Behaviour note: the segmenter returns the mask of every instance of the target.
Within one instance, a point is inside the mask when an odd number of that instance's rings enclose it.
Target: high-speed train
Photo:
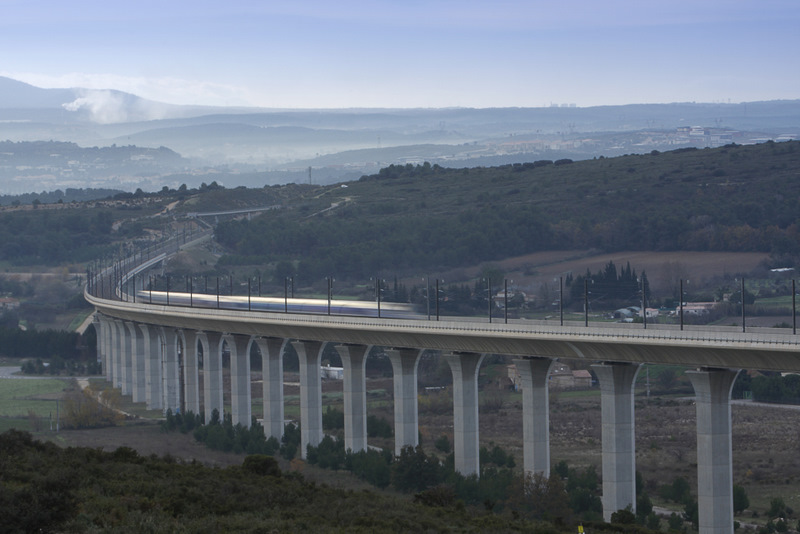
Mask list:
[[[379,316],[378,303],[373,301],[329,300],[322,299],[259,297],[213,295],[198,293],[172,292],[141,290],[136,292],[136,301],[140,303],[216,309],[261,311],[283,313],[297,313],[343,315],[375,317]],[[412,304],[388,302],[380,302],[380,317],[393,318],[420,318],[420,314]]]

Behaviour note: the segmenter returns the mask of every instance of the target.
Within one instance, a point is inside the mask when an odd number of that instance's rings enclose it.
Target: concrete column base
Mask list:
[[[143,348],[143,337],[141,332],[137,327],[135,323],[129,321],[125,323],[130,341],[131,356],[132,360],[131,371],[131,381],[132,387],[131,389],[132,401],[136,403],[141,402],[145,402],[146,398],[145,385],[145,373],[144,366],[145,358]]]
[[[145,400],[148,409],[162,409],[163,404],[161,371],[162,373],[161,362],[162,358],[161,351],[161,341],[156,327],[151,325],[143,324],[138,324],[139,329],[143,332],[142,340],[144,360],[145,388]]]
[[[180,411],[181,405],[181,388],[180,365],[178,351],[178,337],[175,329],[166,327],[161,327],[161,334],[164,345],[164,356],[162,360],[162,376],[163,382],[162,391],[164,400],[163,405],[163,411],[171,410],[174,413]]]
[[[132,395],[132,370],[133,362],[131,340],[130,334],[125,322],[120,320],[115,320],[119,333],[120,363],[121,361],[119,378],[121,391],[122,395]]]
[[[549,478],[550,472],[549,423],[549,399],[548,378],[556,359],[535,357],[514,360],[521,383],[522,391],[523,421],[523,443],[524,465],[525,472],[532,475],[537,473],[542,474],[545,478]]]
[[[111,352],[112,368],[112,386],[116,388],[123,388],[124,347],[124,327],[122,321],[113,318],[110,323],[111,327],[111,338],[112,348]]]
[[[478,389],[478,376],[480,365],[484,355],[476,353],[449,353],[444,356],[451,369],[453,376],[454,432],[454,446],[455,470],[463,475],[480,474],[479,442]]]
[[[262,357],[263,395],[263,426],[266,437],[274,437],[279,440],[283,437],[285,423],[284,418],[283,375],[283,353],[288,340],[279,338],[254,338]]]
[[[94,322],[97,338],[97,355],[101,365],[101,373],[105,376],[106,380],[111,381],[111,368],[109,360],[109,334],[110,336],[108,321],[101,313],[95,313]]]
[[[601,391],[602,443],[603,516],[605,521],[610,521],[612,513],[630,506],[632,511],[636,512],[635,461],[635,428],[633,384],[641,364],[615,363],[593,365],[592,367],[599,379]]]
[[[184,374],[183,373],[184,387],[184,399],[183,404],[186,411],[195,414],[200,414],[198,351],[197,348],[197,335],[195,331],[191,330],[181,330],[179,334],[182,340],[183,348]]]
[[[242,335],[225,335],[223,337],[230,351],[231,363],[231,406],[232,422],[233,426],[240,424],[245,427],[250,427],[252,415],[250,372],[250,357],[251,337]]]
[[[224,418],[224,407],[222,361],[222,334],[215,332],[197,332],[197,338],[203,351],[203,375],[204,379],[203,390],[203,399],[205,423],[208,424],[212,418],[213,411],[217,410],[220,420]]]
[[[343,388],[344,416],[345,450],[360,451],[367,449],[367,428],[365,368],[366,359],[371,346],[363,345],[337,345],[336,348],[341,357],[343,365]]]
[[[324,349],[325,343],[314,341],[297,341],[291,343],[297,353],[299,361],[300,377],[301,442],[301,458],[307,458],[307,445],[317,446],[323,439],[322,417],[321,380],[320,374],[321,356]]]
[[[386,352],[392,364],[393,372],[395,443],[395,455],[399,456],[403,446],[417,447],[419,437],[418,420],[417,369],[418,363],[424,349],[397,348],[399,349],[388,349]]]
[[[686,372],[693,386],[696,396],[697,424],[698,498],[699,520],[699,534],[720,534],[733,532],[734,513],[733,506],[732,450],[730,397],[733,385],[739,371],[727,369],[704,369]]]

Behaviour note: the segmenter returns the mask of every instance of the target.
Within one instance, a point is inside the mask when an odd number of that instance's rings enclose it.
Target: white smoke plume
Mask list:
[[[97,90],[86,90],[83,95],[72,102],[63,104],[64,108],[69,111],[77,111],[84,110],[89,114],[90,120],[97,123],[106,124],[125,122],[128,120],[128,111],[124,97],[111,91]]]
[[[170,105],[149,101],[127,94],[115,91],[105,90],[83,89],[80,96],[73,101],[61,105],[68,111],[78,112],[82,111],[86,113],[91,121],[100,124],[110,124],[128,122],[155,120],[164,118],[170,115]]]

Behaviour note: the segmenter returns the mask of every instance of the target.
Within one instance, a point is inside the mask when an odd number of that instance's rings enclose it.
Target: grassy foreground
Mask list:
[[[5,379],[0,382],[0,417],[27,417],[33,414],[38,417],[43,418],[55,417],[57,409],[57,401],[61,396],[62,392],[70,386],[62,379]]]

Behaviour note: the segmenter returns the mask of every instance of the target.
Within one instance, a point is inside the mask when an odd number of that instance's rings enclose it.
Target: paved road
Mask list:
[[[785,409],[794,410],[800,410],[800,405],[781,404],[771,403],[757,402],[750,400],[744,400],[738,399],[736,400],[732,400],[731,403],[737,405],[751,406],[773,408]]]
[[[16,374],[21,372],[21,366],[0,366],[0,379],[61,379],[70,378],[70,377],[47,375],[48,374],[40,375],[26,375]],[[77,380],[88,380],[88,377],[73,377]]]

